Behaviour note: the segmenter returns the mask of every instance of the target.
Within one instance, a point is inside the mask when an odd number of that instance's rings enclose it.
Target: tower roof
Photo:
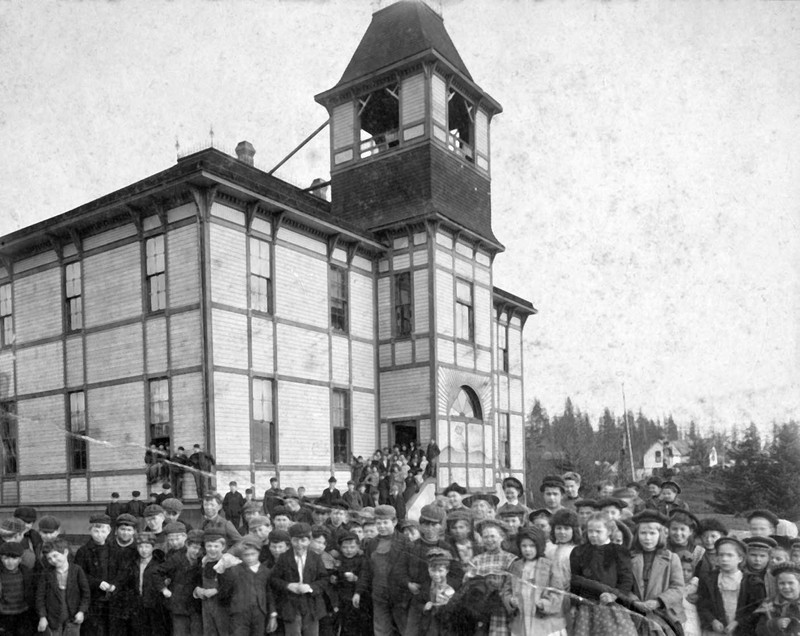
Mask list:
[[[336,89],[402,61],[426,52],[435,51],[443,58],[459,73],[471,81],[471,76],[448,34],[444,27],[443,18],[421,0],[402,0],[372,14],[372,21],[349,63],[343,75],[334,89]]]

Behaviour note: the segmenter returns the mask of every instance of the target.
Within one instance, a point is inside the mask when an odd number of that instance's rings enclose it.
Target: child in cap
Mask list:
[[[39,514],[35,508],[28,506],[20,506],[14,512],[14,517],[22,521],[26,527],[21,542],[25,550],[23,557],[22,564],[31,569],[35,567],[41,553],[41,549],[43,542],[42,538],[39,532],[33,527]]]
[[[728,535],[728,529],[722,521],[716,518],[706,518],[701,521],[696,533],[704,550],[704,554],[696,566],[695,576],[706,575],[716,567],[716,560],[715,547],[716,541],[723,537]]]
[[[158,573],[162,581],[161,592],[165,599],[172,627],[172,636],[189,636],[202,633],[201,605],[199,600],[192,595],[200,573],[200,565],[199,560],[202,552],[204,539],[202,530],[193,530],[187,533],[184,547],[171,553],[165,562],[159,566]],[[168,580],[168,585],[163,584]]]
[[[182,522],[170,522],[164,526],[164,533],[166,536],[166,550],[165,557],[170,555],[171,552],[184,548],[187,537],[187,530],[185,526]]]
[[[330,581],[335,577],[337,564],[332,551],[327,551],[333,548],[337,548],[336,552],[338,556],[338,545],[331,546],[333,534],[329,526],[311,526],[311,541],[309,545],[309,550],[320,556]],[[324,634],[335,633],[335,617],[339,610],[339,601],[333,586],[326,584],[323,588],[323,595],[327,614],[319,619],[319,631]]]
[[[291,537],[287,531],[278,529],[274,529],[270,532],[268,546],[269,554],[265,562],[270,568],[274,566],[280,555],[291,549]]]
[[[213,529],[204,532],[204,545],[206,553],[201,562],[200,582],[194,589],[193,596],[202,601],[202,614],[203,634],[213,636],[227,636],[230,632],[230,625],[228,611],[222,600],[218,598],[220,583],[220,575],[215,567],[222,557],[227,544],[226,536],[221,530]]]
[[[35,577],[33,571],[22,563],[24,548],[20,543],[3,543],[0,548],[0,633],[16,636],[26,636],[33,632],[35,581]]]
[[[39,532],[43,540],[43,544],[49,541],[53,541],[59,537],[61,533],[61,524],[60,520],[53,516],[42,516],[39,522]],[[42,553],[40,552],[37,567],[39,570],[51,567]]]
[[[123,505],[120,500],[120,496],[118,492],[111,492],[111,500],[105,509],[105,513],[111,520],[113,524],[117,517],[125,511]]]
[[[436,547],[427,552],[427,576],[430,582],[425,594],[425,603],[422,608],[423,614],[420,633],[429,635],[445,633],[449,622],[447,618],[440,615],[443,609],[455,594],[455,590],[448,582],[448,577],[450,566],[453,561],[453,555],[447,550]]]
[[[89,582],[91,597],[89,611],[86,615],[83,633],[91,635],[96,634],[107,635],[109,628],[109,597],[116,589],[109,571],[110,555],[110,548],[107,542],[111,529],[111,522],[108,516],[102,513],[91,515],[90,520],[90,539],[78,549],[75,555],[75,563],[84,571]]]
[[[691,553],[695,564],[699,563],[703,557],[704,553],[704,548],[699,545],[695,545],[695,534],[700,525],[699,519],[696,516],[684,509],[674,509],[667,515],[669,519],[668,526],[668,536],[667,547],[671,552],[680,553],[686,551]]]
[[[262,636],[266,633],[275,631],[277,627],[277,611],[269,581],[270,568],[259,561],[262,546],[261,541],[247,534],[235,548],[241,562],[225,571],[221,576],[221,598],[229,594],[230,627],[232,636]]]
[[[674,481],[668,480],[662,482],[660,495],[656,507],[659,512],[669,518],[671,511],[679,509],[688,510],[688,505],[677,496],[681,493],[681,487]]]
[[[141,495],[140,491],[134,490],[131,494],[131,499],[126,505],[126,512],[132,515],[138,519],[142,518],[144,514],[144,510],[146,506],[145,502],[139,499]]]
[[[136,530],[138,523],[136,518],[126,512],[117,516],[113,538],[107,540],[109,548],[108,582],[111,586],[108,593],[109,629],[110,634],[129,633],[133,626],[133,618],[132,605],[130,598],[134,591],[134,577],[132,576],[138,556],[135,540]]]
[[[157,540],[155,534],[151,532],[142,532],[137,534],[135,540],[138,557],[132,572],[133,577],[132,594],[132,618],[131,622],[134,634],[167,634],[169,622],[164,600],[163,590],[165,586],[163,579],[159,573],[160,555],[156,550]]]
[[[42,552],[51,567],[43,572],[38,582],[36,596],[36,611],[39,618],[37,631],[44,632],[49,628],[53,633],[65,636],[79,636],[81,626],[89,609],[91,596],[87,577],[80,566],[69,561],[70,545],[65,539],[59,538],[43,545]]]
[[[359,608],[354,608],[352,600],[363,564],[364,557],[360,549],[360,541],[357,535],[351,531],[341,536],[339,546],[340,559],[333,580],[334,588],[339,600],[339,607],[338,624],[342,634],[351,634],[355,636],[370,636],[372,632],[372,621],[365,603]]]
[[[222,504],[222,509],[225,515],[226,519],[230,521],[234,526],[239,527],[241,520],[241,514],[245,502],[243,496],[238,490],[238,485],[236,481],[229,482],[229,492],[225,494]]]
[[[772,636],[795,635],[800,634],[800,567],[792,563],[783,563],[772,570],[777,582],[777,591],[758,611],[759,620],[756,632],[759,636]]]

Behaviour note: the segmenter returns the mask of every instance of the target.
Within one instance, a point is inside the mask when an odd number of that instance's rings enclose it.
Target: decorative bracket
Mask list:
[[[205,219],[210,214],[210,210],[216,197],[217,190],[217,186],[213,186],[208,188],[202,189],[195,186],[190,186],[190,191],[194,199],[197,210],[198,218],[201,220]]]
[[[80,235],[76,229],[71,227],[67,230],[79,256],[83,258],[83,248],[82,239]]]
[[[272,236],[274,241],[277,237],[277,234],[283,224],[286,215],[284,211],[275,211],[272,216]]]
[[[348,267],[351,267],[353,259],[356,254],[358,247],[358,242],[352,242],[348,244],[346,249],[347,253],[347,261]]]
[[[339,241],[340,241],[341,235],[339,233],[329,236],[327,242],[327,252],[328,260],[331,260],[334,251],[338,245]]]
[[[59,237],[51,233],[46,233],[45,235],[49,242],[52,248],[56,252],[59,263],[63,262],[63,246],[61,241]]]

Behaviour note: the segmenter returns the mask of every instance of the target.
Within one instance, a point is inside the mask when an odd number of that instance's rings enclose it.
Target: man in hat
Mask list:
[[[575,503],[580,497],[580,489],[582,481],[581,475],[576,472],[569,471],[561,475],[565,485],[565,495],[562,500],[562,505],[566,508],[575,510]]]
[[[25,550],[20,543],[5,543],[0,546],[0,593],[0,630],[2,634],[21,636],[34,633],[33,620],[34,598],[36,577],[31,568],[22,563]]]
[[[183,480],[186,468],[189,464],[189,459],[186,454],[185,450],[183,446],[179,446],[172,457],[169,466],[169,473],[174,498],[183,499]]]
[[[131,498],[125,507],[125,511],[138,519],[142,519],[146,504],[139,498],[141,494],[139,490],[135,490],[131,492]]]
[[[238,485],[236,481],[229,482],[229,492],[224,495],[222,507],[226,518],[236,526],[240,524],[241,513],[244,505],[244,499],[241,493],[238,492]]]
[[[91,598],[89,610],[80,631],[88,636],[106,636],[109,632],[109,596],[116,590],[109,567],[110,561],[110,547],[106,541],[110,533],[111,527],[111,519],[106,515],[99,512],[90,516],[90,539],[76,551],[74,562],[84,571],[89,582]]]
[[[222,498],[218,493],[212,492],[208,492],[204,495],[202,504],[203,510],[203,516],[200,529],[207,534],[213,530],[222,533],[226,540],[226,544],[229,546],[242,539],[241,535],[236,528],[229,520],[222,518],[219,514],[222,508]]]
[[[299,522],[312,524],[313,520],[313,516],[309,508],[302,506],[300,502],[300,494],[293,488],[288,487],[283,490],[284,496],[283,505],[288,510],[290,518],[293,522]],[[277,517],[279,507],[275,507],[275,514]]]
[[[162,483],[162,488],[161,492],[157,494],[155,503],[159,505],[166,499],[173,497],[172,486],[170,482],[166,481]]]
[[[271,517],[274,516],[273,512],[276,507],[283,504],[283,492],[279,485],[279,481],[277,477],[272,477],[270,480],[270,488],[265,491],[263,502],[263,510],[265,514]]]
[[[436,442],[435,438],[431,437],[425,452],[425,457],[427,461],[424,474],[424,478],[433,477],[437,477],[438,467],[438,463],[441,452]]]
[[[105,514],[108,515],[113,524],[117,517],[125,511],[124,506],[120,500],[120,496],[118,492],[111,492],[111,500],[105,509]]]
[[[17,508],[14,512],[14,517],[21,520],[25,525],[26,529],[21,542],[25,550],[30,551],[28,556],[32,555],[32,558],[23,560],[23,564],[31,569],[40,555],[43,542],[39,532],[33,526],[37,519],[38,513],[35,508],[28,506],[23,506]]]
[[[318,633],[319,621],[327,612],[323,595],[328,577],[327,571],[320,556],[309,549],[311,538],[311,527],[305,523],[296,523],[289,528],[292,548],[278,557],[270,576],[270,583],[274,592],[278,615],[283,619],[286,636],[297,636]]]
[[[444,490],[443,495],[447,498],[449,505],[448,515],[452,512],[459,510],[466,510],[467,508],[463,503],[463,498],[467,495],[467,490],[456,482],[453,482]]]
[[[328,487],[317,500],[316,503],[320,505],[330,506],[332,501],[341,499],[341,495],[339,491],[336,487],[337,480],[332,474],[328,480]]]
[[[401,634],[407,633],[406,626],[412,591],[409,586],[409,556],[412,552],[413,546],[404,534],[395,532],[397,518],[395,509],[388,505],[380,505],[375,508],[375,520],[378,536],[365,542],[364,549],[364,562],[361,575],[358,581],[353,599],[354,606],[359,609],[362,595],[369,592],[373,602],[373,630],[376,635],[391,635],[395,630]]]
[[[194,444],[192,454],[189,458],[189,464],[193,471],[198,498],[202,499],[207,491],[213,489],[213,476],[211,472],[216,463],[214,457],[210,454],[204,451],[199,444]]]
[[[524,488],[522,482],[515,477],[510,476],[503,479],[502,486],[506,501],[503,505],[498,508],[497,513],[502,515],[504,510],[508,507],[513,508],[520,507],[524,508],[526,512],[530,509],[523,504]]]
[[[424,480],[422,468],[417,467],[409,469],[409,474],[405,481],[405,488],[402,494],[405,502],[408,503],[412,497],[418,493]]]
[[[342,496],[342,500],[346,502],[351,510],[360,510],[363,506],[363,501],[360,493],[356,489],[356,483],[352,479],[347,482],[347,491]]]
[[[563,507],[562,503],[562,499],[566,491],[565,483],[561,476],[555,475],[551,475],[544,478],[540,487],[544,503],[544,507],[552,514]]]

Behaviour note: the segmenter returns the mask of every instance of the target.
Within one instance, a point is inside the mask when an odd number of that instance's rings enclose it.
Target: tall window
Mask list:
[[[169,437],[170,409],[169,382],[167,378],[149,380],[149,416],[151,443],[161,439]]]
[[[13,317],[12,312],[13,308],[12,301],[11,284],[5,284],[0,286],[0,347],[7,347],[12,345],[14,339],[13,322]]]
[[[499,413],[499,428],[500,462],[501,466],[507,469],[511,468],[510,426],[510,415],[507,413]]]
[[[267,379],[253,378],[253,400],[252,443],[253,461],[257,463],[263,463],[276,464],[276,456],[273,389],[273,382]]]
[[[3,476],[17,475],[18,470],[17,440],[18,436],[18,425],[16,413],[16,403],[12,401],[0,402],[0,435],[2,438],[3,462]]]
[[[346,270],[335,266],[331,266],[329,272],[329,285],[330,307],[331,326],[338,331],[348,332],[348,297],[347,274]]]
[[[411,272],[402,272],[404,273],[395,274],[394,279],[395,284],[394,291],[395,325],[395,332],[396,336],[409,336],[412,331],[412,307],[411,284]]]
[[[508,324],[498,323],[497,328],[498,356],[498,363],[502,371],[509,372],[509,359],[508,336]]]
[[[67,329],[73,331],[82,329],[83,325],[82,291],[81,274],[81,266],[80,262],[69,263],[65,267],[65,286]]]
[[[350,396],[349,391],[334,389],[332,393],[332,417],[333,439],[333,457],[334,463],[343,464],[347,464],[350,459],[350,435],[351,423]]]
[[[70,414],[69,423],[69,431],[71,434],[68,438],[70,469],[73,471],[85,471],[87,468],[87,444],[85,439],[79,436],[85,436],[87,427],[86,423],[85,394],[83,391],[78,391],[69,393],[69,410]]]
[[[473,302],[473,287],[472,283],[461,279],[456,279],[456,286],[457,315],[456,330],[456,335],[458,339],[472,341],[474,337]]]
[[[250,291],[251,309],[270,314],[271,308],[272,286],[270,256],[270,244],[265,241],[250,237]]]
[[[165,262],[165,250],[164,235],[158,235],[147,239],[145,243],[146,259],[146,271],[148,306],[150,313],[166,309],[166,285]]]

